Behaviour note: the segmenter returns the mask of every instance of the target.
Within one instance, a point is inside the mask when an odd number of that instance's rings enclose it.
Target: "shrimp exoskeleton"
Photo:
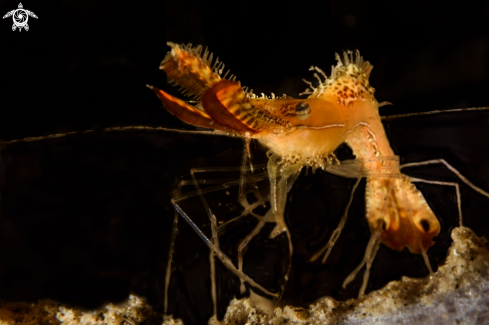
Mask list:
[[[240,181],[235,183],[240,188],[239,201],[247,213],[251,213],[256,206],[269,201],[272,208],[263,216],[255,216],[259,221],[256,227],[240,244],[237,268],[219,247],[219,229],[212,211],[207,208],[212,230],[212,239],[205,236],[180,206],[181,197],[176,197],[173,202],[179,214],[187,220],[207,244],[211,251],[211,260],[215,255],[240,279],[263,293],[280,298],[280,292],[270,292],[243,272],[242,260],[246,245],[260,230],[265,222],[275,222],[275,227],[269,237],[285,233],[289,239],[289,259],[292,255],[292,246],[288,229],[284,219],[284,213],[287,191],[303,167],[320,168],[337,175],[357,179],[348,204],[338,226],[325,246],[313,255],[312,260],[320,259],[325,263],[345,224],[353,194],[362,178],[366,177],[366,217],[370,227],[371,234],[362,263],[346,278],[343,286],[348,285],[365,265],[364,279],[359,295],[363,295],[368,281],[371,264],[381,243],[396,251],[407,247],[412,253],[421,254],[430,273],[432,270],[427,251],[440,231],[440,223],[420,191],[413,184],[421,182],[454,187],[456,191],[460,225],[463,225],[459,187],[458,183],[431,181],[407,176],[400,172],[402,168],[432,164],[443,164],[475,191],[487,197],[488,193],[474,185],[444,160],[435,160],[399,165],[399,158],[392,149],[385,133],[378,110],[384,103],[378,104],[368,80],[373,67],[357,53],[347,52],[341,57],[337,55],[337,63],[329,77],[319,68],[311,67],[323,76],[323,80],[315,73],[320,82],[317,87],[306,81],[311,86],[303,93],[310,96],[306,99],[297,99],[289,97],[271,98],[264,96],[259,97],[243,88],[232,75],[228,80],[222,73],[225,66],[218,60],[212,63],[212,55],[201,47],[183,46],[169,43],[171,50],[166,56],[160,66],[174,83],[180,86],[188,96],[193,94],[196,104],[192,105],[152,86],[148,86],[156,93],[167,110],[189,124],[214,130],[218,134],[226,134],[241,137],[246,140]],[[251,163],[248,146],[250,139],[255,139],[269,149],[268,157],[267,176],[270,183],[270,192],[268,196],[258,194],[259,200],[252,204],[247,201],[246,194],[256,190],[255,182],[259,180]],[[343,142],[351,148],[356,160],[338,161],[332,152]],[[199,183],[194,176],[192,184],[196,187],[196,194],[203,198]],[[213,297],[215,303],[215,287]]]

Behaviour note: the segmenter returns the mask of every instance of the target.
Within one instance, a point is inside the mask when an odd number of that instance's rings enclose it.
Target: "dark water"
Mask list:
[[[440,2],[385,2],[379,1],[303,2],[294,6],[263,7],[262,3],[249,2],[220,8],[200,2],[47,2],[23,3],[25,8],[34,11],[39,19],[29,18],[30,31],[13,32],[7,18],[0,24],[1,57],[0,140],[114,126],[141,125],[189,128],[164,111],[154,94],[145,87],[147,83],[172,91],[158,67],[167,50],[166,41],[207,44],[245,84],[259,92],[296,95],[307,87],[300,79],[314,80],[308,69],[313,64],[328,72],[336,50],[358,49],[375,67],[370,78],[378,100],[396,104],[381,108],[381,115],[487,105],[489,41],[488,26],[489,7],[484,4],[448,6]],[[240,166],[242,144],[239,139],[158,132],[127,131],[123,132],[78,134],[64,138],[3,146],[1,155],[0,300],[31,301],[47,297],[93,309],[108,301],[122,301],[131,292],[147,297],[156,310],[163,310],[163,284],[174,211],[169,199],[181,178],[188,178],[191,168]],[[361,275],[344,290],[340,285],[362,257],[369,234],[364,215],[362,183],[355,196],[348,223],[326,266],[306,261],[325,242],[340,218],[354,181],[319,172],[303,172],[288,197],[286,216],[294,244],[293,268],[282,302],[304,306],[326,294],[342,300],[355,296],[361,282]],[[489,190],[488,112],[467,112],[385,121],[386,131],[396,153],[401,156],[401,163],[444,158],[482,189]],[[175,269],[170,286],[169,310],[188,324],[203,324],[212,313],[210,290],[208,249],[188,225],[181,220],[175,255]],[[244,269],[273,289],[284,270],[280,262],[287,255],[285,239],[268,240],[269,225],[251,242]],[[429,253],[433,267],[443,260],[450,242],[449,230],[458,224],[454,190],[421,183],[419,187],[442,223],[442,232]],[[375,290],[402,276],[423,276],[427,272],[419,256],[380,247],[367,290]],[[480,234],[488,235],[488,201],[461,184],[462,206],[466,224]],[[219,312],[222,316],[230,298],[239,291],[239,281],[218,262]],[[255,223],[247,219],[229,228],[221,243],[230,256],[235,256],[235,244]],[[432,166],[405,171],[408,175],[446,181],[458,180],[444,168]],[[0,4],[3,13],[16,8],[18,3],[7,1]],[[264,161],[263,151],[256,147],[254,159]],[[226,196],[228,211],[237,204]],[[209,200],[218,210],[219,197]]]

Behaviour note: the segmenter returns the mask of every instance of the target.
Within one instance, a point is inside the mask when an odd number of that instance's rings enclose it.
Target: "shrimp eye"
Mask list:
[[[295,111],[296,109],[296,117],[301,120],[305,120],[306,119],[310,116],[311,112],[311,109],[309,105],[305,102],[299,102],[296,106]]]

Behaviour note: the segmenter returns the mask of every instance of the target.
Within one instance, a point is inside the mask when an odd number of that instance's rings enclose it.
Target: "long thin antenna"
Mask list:
[[[455,112],[470,111],[489,110],[489,107],[474,107],[472,108],[451,109],[445,110],[437,110],[425,112],[410,113],[393,115],[383,116],[381,116],[381,119],[391,119],[405,117],[423,115],[429,115],[443,113]]]
[[[162,127],[135,126],[125,126],[123,127],[110,127],[98,130],[94,130],[74,131],[63,133],[53,134],[42,136],[33,137],[29,137],[7,141],[0,140],[0,143],[10,144],[20,142],[29,142],[42,140],[54,138],[59,138],[78,133],[82,134],[94,132],[107,132],[114,131],[137,130],[160,131],[173,132],[193,134],[216,135],[230,136],[232,137],[235,135],[220,131],[215,131],[181,130]]]

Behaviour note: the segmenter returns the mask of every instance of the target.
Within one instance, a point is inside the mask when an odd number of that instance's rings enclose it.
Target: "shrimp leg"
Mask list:
[[[375,175],[371,172],[369,173],[362,169],[362,166],[359,159],[354,160],[348,160],[344,161],[339,164],[329,164],[325,166],[325,170],[333,174],[344,177],[351,178],[358,178],[351,192],[349,201],[337,227],[333,232],[327,244],[310,259],[310,263],[314,261],[326,251],[326,253],[322,260],[323,265],[325,263],[344,227],[348,216],[348,212],[350,207],[356,190],[362,177]],[[388,174],[392,174],[392,170],[388,168],[384,171]],[[395,160],[397,157],[386,157],[385,160]]]
[[[333,232],[327,244],[310,259],[310,263],[314,261],[326,251],[322,260],[322,264],[325,263],[332,249],[340,235],[343,228],[346,222],[348,215],[349,208],[352,202],[356,190],[361,180],[360,176],[355,183],[351,192],[349,201],[343,214],[337,227]]]
[[[412,167],[425,165],[432,164],[443,164],[451,171],[461,180],[475,191],[489,198],[489,193],[476,186],[465,177],[457,170],[443,159],[435,159],[426,161],[413,163],[408,163],[400,166],[400,168]],[[421,182],[433,184],[454,186],[456,188],[458,209],[459,211],[459,225],[463,226],[462,214],[461,207],[461,199],[459,187],[458,183],[448,182],[442,182],[432,181],[416,178],[410,178],[415,182]]]
[[[381,211],[381,215],[377,220],[376,226],[373,230],[371,227],[371,236],[367,245],[363,260],[352,272],[345,280],[343,284],[344,289],[350,282],[354,280],[356,276],[365,264],[366,268],[364,275],[362,285],[359,291],[359,297],[363,296],[368,282],[371,266],[379,248],[381,241],[380,237],[383,229],[384,221],[382,216],[387,213],[388,209],[388,201],[386,201],[383,206]],[[389,196],[393,193],[394,189],[392,185],[391,185],[388,190],[387,196]]]
[[[245,148],[243,155],[243,162],[241,168],[200,168],[191,170],[191,180],[184,180],[180,182],[177,193],[172,202],[178,214],[185,219],[207,245],[210,250],[211,282],[212,297],[214,306],[214,314],[216,314],[216,301],[217,301],[214,258],[217,256],[225,266],[241,280],[241,292],[245,291],[245,282],[276,299],[280,298],[281,292],[273,293],[265,288],[245,274],[243,270],[243,258],[249,243],[261,230],[266,222],[275,222],[280,230],[277,234],[272,232],[271,238],[284,231],[288,234],[289,248],[289,260],[292,253],[292,245],[289,233],[283,221],[283,213],[286,200],[286,195],[297,178],[300,170],[297,166],[278,168],[278,164],[271,167],[269,162],[268,167],[274,174],[272,178],[274,185],[272,192],[276,200],[275,209],[270,209],[263,217],[252,210],[260,206],[265,206],[270,200],[270,195],[266,196],[261,195],[256,182],[270,179],[267,172],[261,172],[265,166],[251,166],[249,151]],[[258,223],[250,233],[239,243],[237,251],[238,266],[234,265],[231,260],[221,249],[219,243],[219,234],[233,222],[247,215],[257,218]],[[220,224],[209,205],[204,195],[214,192],[224,190],[236,186],[240,187],[238,200],[244,209],[239,216]],[[199,197],[204,208],[211,226],[211,237],[207,236],[183,209],[181,202],[192,197]],[[197,173],[240,172],[240,179],[201,180],[196,177]],[[167,270],[165,288],[167,292],[171,275],[171,266],[174,247],[173,242],[176,236],[176,227],[177,221],[174,221],[174,226]],[[183,194],[181,190],[183,186],[193,186],[195,191]],[[246,197],[248,193],[253,193],[258,200],[251,204]],[[290,261],[286,273],[290,271]],[[165,311],[168,305],[165,301]],[[209,185],[216,185],[211,187],[205,187]],[[165,297],[169,297],[166,291]]]
[[[461,201],[460,188],[458,183],[454,182],[450,182],[434,181],[417,178],[412,177],[408,177],[408,179],[412,182],[419,182],[437,185],[449,186],[453,186],[455,188],[456,192],[457,205],[459,214],[459,226],[462,227],[463,225],[463,220],[461,206]]]
[[[370,271],[372,263],[375,258],[381,242],[380,237],[381,231],[382,233],[383,220],[379,219],[377,224],[377,228],[371,234],[365,253],[364,257],[362,261],[352,272],[345,280],[343,284],[344,289],[350,282],[354,280],[356,276],[365,264],[366,268],[363,278],[362,286],[359,291],[359,297],[362,297],[365,293],[365,291],[369,278]]]
[[[230,223],[250,214],[260,219],[260,216],[251,211],[265,202],[260,201],[247,205],[240,215],[220,225],[218,223],[204,195],[215,192],[224,191],[233,187],[240,186],[241,180],[225,178],[224,179],[204,180],[197,179],[196,174],[203,173],[232,172],[240,172],[241,168],[233,168],[198,168],[190,170],[192,180],[183,180],[179,183],[175,197],[171,200],[176,210],[174,220],[165,278],[165,300],[164,305],[165,309],[165,313],[168,313],[168,293],[172,269],[172,264],[175,246],[174,245],[177,233],[178,215],[184,218],[189,224],[204,241],[210,249],[209,260],[210,258],[211,293],[213,304],[213,311],[215,316],[217,314],[216,271],[214,258],[217,256],[227,268],[244,282],[246,282],[267,294],[274,296],[275,294],[267,290],[250,278],[243,272],[241,267],[237,269],[229,258],[221,250],[219,244],[219,233],[225,229]],[[212,237],[208,238],[197,225],[180,206],[180,202],[197,196],[199,197],[210,220]],[[252,176],[253,178],[246,181],[255,182],[268,179],[266,172],[262,172]],[[191,186],[195,188],[195,191],[182,194],[182,187]],[[255,166],[256,171],[263,170],[264,166]],[[209,185],[213,187],[200,188]]]
[[[208,169],[191,169],[192,181],[182,181],[180,186],[189,185],[195,186],[197,190],[194,192],[188,193],[172,199],[172,204],[178,212],[190,225],[224,264],[229,269],[237,276],[241,278],[255,287],[270,295],[275,295],[250,278],[245,274],[236,269],[231,260],[220,250],[218,238],[219,231],[226,227],[230,222],[238,219],[247,214],[253,213],[251,210],[257,207],[262,202],[257,202],[248,206],[239,216],[219,226],[217,225],[217,221],[204,196],[205,194],[239,185],[240,180],[232,181],[226,180],[228,181],[223,184],[215,186],[211,188],[201,189],[200,184],[215,184],[223,181],[215,180],[211,181],[205,180],[196,180],[195,173],[206,172],[233,171],[233,168],[210,168]],[[200,197],[202,202],[209,217],[211,224],[212,238],[209,239],[181,207],[179,202],[197,195]],[[266,174],[265,173],[258,177],[258,179],[266,179]]]

